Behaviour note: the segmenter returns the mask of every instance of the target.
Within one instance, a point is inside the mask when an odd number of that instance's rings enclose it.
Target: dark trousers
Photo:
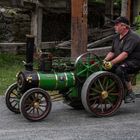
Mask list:
[[[128,62],[124,62],[124,63],[114,65],[111,70],[111,72],[116,73],[114,74],[118,75],[118,78],[119,76],[123,83],[124,82],[130,82],[130,79],[129,74],[133,74],[138,72],[140,70],[139,66],[131,62],[132,63]]]

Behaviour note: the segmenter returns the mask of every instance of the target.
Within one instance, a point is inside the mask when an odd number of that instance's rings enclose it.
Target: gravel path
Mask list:
[[[19,114],[18,115],[13,113],[9,111],[5,105],[4,98],[3,96],[0,96],[0,140],[56,140],[140,140],[140,129],[139,131],[140,125],[140,99],[136,99],[136,103],[130,104],[122,104],[117,114],[111,117],[103,118],[97,118],[90,115],[84,110],[75,110],[61,102],[57,102],[53,103],[53,107],[51,112],[47,118],[42,121],[38,122],[30,122],[28,121]]]

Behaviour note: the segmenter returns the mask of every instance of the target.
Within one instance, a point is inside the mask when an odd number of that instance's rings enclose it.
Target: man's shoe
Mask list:
[[[124,100],[124,103],[130,103],[135,102],[135,97],[136,99],[135,93],[132,91],[128,91],[128,92]]]

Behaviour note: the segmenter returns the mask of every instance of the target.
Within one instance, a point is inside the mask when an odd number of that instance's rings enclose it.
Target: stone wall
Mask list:
[[[24,11],[22,11],[19,9],[7,9],[0,7],[0,42],[25,42],[25,35],[30,33],[30,17],[28,13],[24,13]]]

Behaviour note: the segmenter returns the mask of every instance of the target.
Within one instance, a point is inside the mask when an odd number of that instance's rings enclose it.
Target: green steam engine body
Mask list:
[[[118,109],[123,99],[124,95],[124,87],[120,79],[114,74],[110,72],[105,71],[102,65],[102,60],[96,55],[92,52],[88,52],[81,55],[77,58],[72,60],[71,58],[54,58],[48,53],[42,53],[40,56],[39,65],[37,69],[33,68],[34,41],[34,39],[32,36],[27,37],[26,51],[26,55],[25,70],[20,71],[17,75],[17,81],[11,85],[10,85],[5,94],[5,98],[8,109],[15,113],[20,113],[27,119],[31,121],[38,121],[44,119],[50,112],[53,101],[63,100],[67,104],[72,107],[76,109],[84,109],[89,112],[96,116],[104,117],[105,116],[109,116],[115,113]]]

